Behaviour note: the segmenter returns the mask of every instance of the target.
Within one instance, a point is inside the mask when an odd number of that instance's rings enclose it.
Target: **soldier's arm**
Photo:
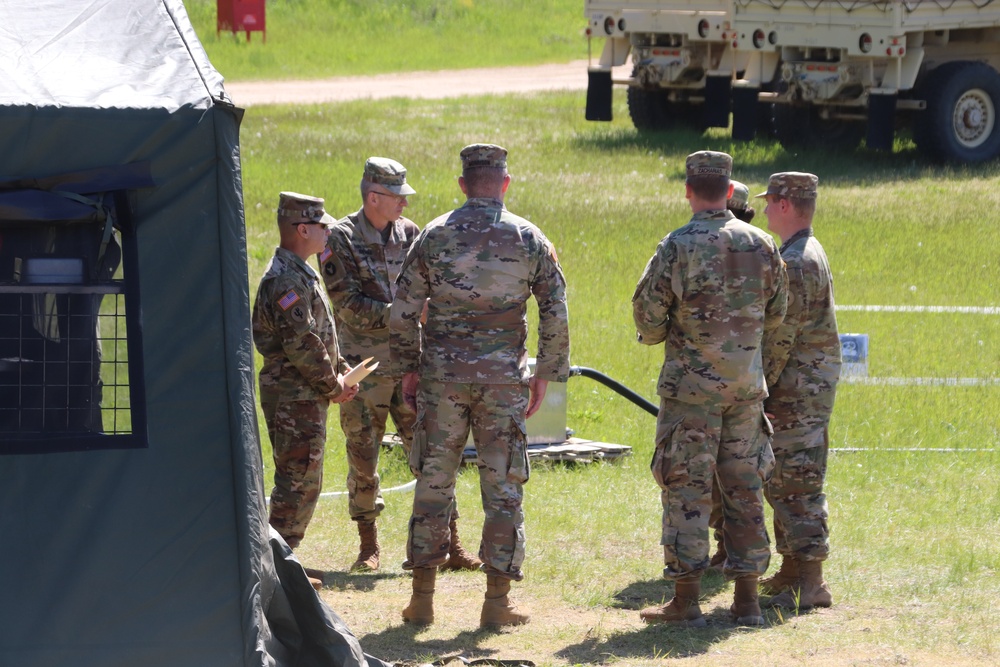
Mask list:
[[[417,372],[419,368],[421,327],[420,320],[430,289],[428,274],[422,256],[422,236],[412,246],[402,266],[397,282],[397,289],[389,315],[390,343],[390,356],[393,373],[402,375]]]
[[[557,256],[551,244],[546,239],[541,249],[542,253],[538,265],[538,270],[531,286],[531,291],[537,302],[539,314],[538,333],[538,350],[536,362],[535,378],[546,381],[566,382],[569,376],[570,343],[565,279],[558,262]],[[543,387],[541,393],[542,398],[545,392]]]
[[[632,297],[633,317],[637,332],[637,341],[643,344],[650,345],[661,343],[666,339],[669,322],[669,313],[675,299],[672,283],[673,266],[677,259],[675,249],[668,239],[662,241],[648,263]]]
[[[797,268],[788,267],[783,262],[776,272],[777,278],[774,293],[765,310],[764,332],[762,353],[766,383],[773,387],[781,374],[790,356],[800,331],[803,300],[803,286],[801,278],[801,271]]]
[[[320,255],[320,261],[324,282],[332,305],[339,319],[357,329],[364,330],[375,330],[387,326],[389,304],[371,297],[364,293],[360,274],[360,270],[350,237],[345,230],[335,227],[328,240],[327,251]]]
[[[343,386],[338,380],[338,360],[331,359],[326,346],[316,330],[316,323],[312,315],[308,294],[298,294],[305,291],[295,287],[285,290],[279,290],[277,299],[289,299],[283,303],[276,303],[273,309],[275,328],[282,342],[282,348],[287,359],[299,372],[308,384],[317,391],[331,398],[338,397],[343,390]],[[287,298],[290,291],[294,291],[296,299],[292,300]]]

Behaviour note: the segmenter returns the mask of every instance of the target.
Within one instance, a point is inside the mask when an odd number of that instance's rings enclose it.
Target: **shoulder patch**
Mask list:
[[[281,307],[283,311],[287,311],[290,307],[300,300],[300,298],[294,290],[289,290],[285,295],[278,299],[277,303]]]
[[[329,246],[327,246],[320,255],[319,258],[320,263],[326,262],[332,255],[333,253]]]

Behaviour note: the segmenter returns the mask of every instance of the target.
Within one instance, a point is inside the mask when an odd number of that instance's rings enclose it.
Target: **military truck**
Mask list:
[[[760,108],[737,104],[737,100],[756,97],[773,104],[775,133],[783,145],[854,147],[865,137],[868,148],[891,150],[896,126],[909,125],[918,148],[931,158],[944,161],[976,163],[1000,156],[1000,9],[1000,0],[785,0],[734,0],[730,19],[735,32],[734,49],[750,56],[741,80],[734,83],[734,126],[751,127],[750,121],[736,122],[737,115],[757,112]]]
[[[689,90],[710,88],[710,76],[733,76],[728,88],[734,139],[751,139],[764,120],[770,120],[775,135],[787,147],[855,147],[864,139],[869,149],[891,150],[897,128],[908,126],[919,149],[931,158],[943,161],[977,163],[1000,156],[1000,0],[731,0],[726,3],[707,3],[720,12],[718,37],[729,41],[715,71],[706,70],[706,80],[689,83]],[[689,43],[697,43],[690,35],[662,22],[626,39],[633,47],[633,62],[644,63],[645,55],[634,50],[637,43],[675,39],[674,35],[683,34]],[[678,2],[596,2],[587,2],[590,36],[598,36],[591,5],[598,5],[611,17],[616,4],[625,20],[629,9],[641,4],[648,12],[660,6],[679,13]],[[623,83],[671,102],[677,97],[669,83],[647,84],[654,76],[634,77]],[[591,87],[601,91],[600,71],[608,50],[607,42],[599,66],[590,68]],[[627,29],[607,37],[623,40]],[[704,111],[719,125],[715,110]],[[592,93],[588,88],[588,119]]]
[[[729,126],[729,100],[734,71],[734,49],[735,33],[729,28],[730,0],[669,1],[647,0],[584,0],[588,23],[586,33],[591,49],[595,38],[604,38],[604,44],[596,65],[590,59],[586,114],[588,120],[612,120],[612,90],[615,83],[627,85],[627,103],[633,124],[640,130],[657,130],[669,128],[679,123],[703,129]],[[613,80],[613,68],[627,64],[631,55],[632,73],[628,79]]]

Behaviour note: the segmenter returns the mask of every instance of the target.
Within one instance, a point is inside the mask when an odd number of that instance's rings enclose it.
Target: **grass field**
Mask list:
[[[251,290],[276,244],[274,221],[278,192],[286,188],[321,195],[337,217],[357,209],[361,165],[370,154],[402,160],[417,191],[406,214],[421,225],[459,203],[457,151],[471,141],[494,141],[510,149],[509,208],[539,224],[556,246],[569,283],[573,364],[596,368],[653,400],[662,350],[635,344],[629,302],[635,283],[660,238],[689,218],[683,194],[683,157],[696,149],[725,150],[735,157],[736,177],[759,193],[771,172],[790,169],[815,172],[821,179],[815,231],[827,250],[835,276],[840,330],[871,336],[870,383],[842,383],[833,422],[828,486],[833,552],[825,570],[835,596],[834,608],[800,616],[770,616],[763,630],[738,629],[726,619],[733,586],[713,577],[704,582],[709,628],[696,631],[644,626],[636,610],[670,596],[673,588],[660,578],[659,496],[648,469],[655,423],[650,416],[594,381],[574,377],[568,384],[568,424],[581,437],[629,445],[634,456],[610,465],[537,464],[526,488],[527,580],[514,588],[515,599],[534,616],[530,625],[493,634],[476,630],[484,578],[471,572],[439,576],[435,625],[422,631],[402,624],[399,613],[409,597],[409,579],[400,569],[412,494],[390,492],[382,519],[383,569],[377,574],[349,575],[358,540],[343,496],[323,499],[298,554],[304,563],[329,571],[322,596],[344,619],[369,653],[387,660],[420,660],[460,651],[465,657],[527,658],[539,665],[994,665],[1000,662],[1000,546],[1000,264],[997,260],[1000,169],[996,163],[969,169],[924,164],[904,137],[893,154],[791,154],[769,140],[734,144],[723,130],[702,135],[683,131],[641,136],[632,129],[619,91],[613,124],[584,122],[582,93],[249,109],[241,133]],[[214,40],[214,11],[205,47],[227,79],[280,76],[269,54],[262,64],[225,55],[225,48],[244,55],[264,51]],[[475,469],[461,473],[458,488],[464,539],[474,548],[482,521]],[[325,485],[340,491],[347,471],[336,417],[330,423]],[[270,3],[268,49],[282,44],[281,11],[335,5],[347,12],[363,3]],[[383,486],[402,485],[411,479],[398,450],[384,454]],[[457,12],[486,7],[487,2],[405,3]],[[372,1],[364,15],[370,41],[387,2]],[[582,13],[582,2],[555,2],[573,17]],[[288,76],[321,75],[298,62]],[[434,57],[417,47],[405,65]],[[524,28],[525,41],[542,43],[545,37]],[[270,449],[265,439],[266,480],[271,478]]]
[[[249,41],[244,33],[217,32],[216,0],[185,0],[185,7],[215,67],[231,80],[303,79],[388,72],[565,62],[586,57],[587,45],[582,33],[586,23],[582,0],[358,0],[269,0],[265,7],[266,35],[252,32]]]

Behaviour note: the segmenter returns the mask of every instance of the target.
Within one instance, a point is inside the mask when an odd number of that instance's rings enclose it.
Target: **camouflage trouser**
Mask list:
[[[327,400],[290,401],[270,400],[262,397],[261,403],[272,447],[275,466],[274,483],[269,509],[269,522],[293,549],[299,545],[314,511],[322,487],[323,461],[326,437]]]
[[[807,434],[776,431],[773,442],[776,462],[774,471],[764,490],[766,499],[774,511],[774,530],[777,551],[784,556],[794,556],[801,560],[825,560],[829,552],[828,514],[826,497],[823,489],[827,466],[828,446],[828,434],[826,426],[815,426]]]
[[[367,522],[375,520],[385,506],[379,486],[378,466],[381,443],[386,430],[387,416],[391,415],[406,452],[410,451],[415,415],[402,399],[401,383],[391,378],[369,376],[361,385],[358,394],[353,400],[340,404],[340,423],[345,436],[348,467],[347,484],[350,517],[354,520]]]
[[[728,579],[747,574],[763,575],[769,563],[770,551],[763,511],[762,485],[774,461],[769,442],[770,427],[763,413],[763,404],[698,406],[661,398],[655,448],[651,470],[660,488],[663,511],[661,543],[664,547],[664,576],[671,579],[687,579],[700,576],[707,567],[709,560],[708,527],[712,503],[713,478],[718,475],[724,518],[724,538],[728,556],[724,572]]]
[[[449,521],[455,509],[455,480],[471,428],[478,456],[481,493],[485,518],[479,552],[487,573],[521,581],[525,538],[522,504],[523,486],[529,476],[526,442],[525,415],[528,399],[528,387],[520,384],[485,384],[445,383],[421,380],[418,392],[418,414],[409,464],[417,479],[412,516],[410,521],[405,568],[437,566],[447,561],[450,541]]]

